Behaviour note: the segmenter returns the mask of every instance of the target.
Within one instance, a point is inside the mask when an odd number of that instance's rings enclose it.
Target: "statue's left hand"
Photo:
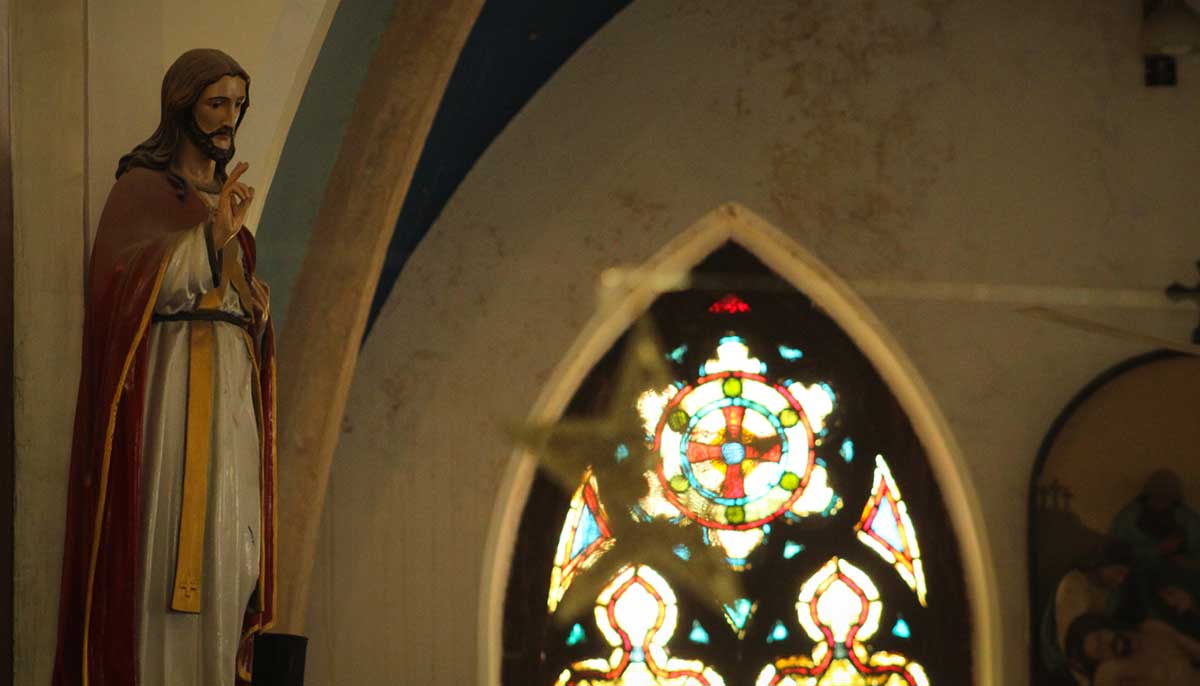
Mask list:
[[[259,326],[266,322],[269,316],[269,296],[270,290],[268,285],[256,277],[251,277],[250,285],[252,306],[254,311],[255,323]]]

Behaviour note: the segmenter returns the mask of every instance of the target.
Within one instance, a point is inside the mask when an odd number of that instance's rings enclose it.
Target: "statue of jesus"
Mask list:
[[[227,174],[238,129],[249,106],[250,76],[233,58],[214,49],[186,51],[166,72],[161,90],[161,120],[154,134],[121,159],[99,225],[89,268],[81,375],[72,453],[54,686],[226,686],[250,683],[253,638],[273,622],[275,563],[274,349],[266,286],[255,277],[255,238],[242,224],[255,190],[239,180],[248,167],[243,161]]]

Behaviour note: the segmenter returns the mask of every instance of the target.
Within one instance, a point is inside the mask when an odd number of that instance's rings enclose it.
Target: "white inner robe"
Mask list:
[[[190,322],[161,322],[150,325],[143,433],[141,556],[138,584],[138,636],[139,686],[232,686],[236,673],[236,659],[245,608],[257,584],[260,570],[260,439],[252,385],[254,369],[243,330],[231,324],[217,322],[214,326],[212,433],[200,614],[179,613],[170,609],[175,569],[183,487],[189,363]],[[167,315],[196,308],[201,296],[214,285],[202,225],[183,239],[170,259],[154,312]],[[245,316],[234,287],[229,285],[219,308],[240,317]]]

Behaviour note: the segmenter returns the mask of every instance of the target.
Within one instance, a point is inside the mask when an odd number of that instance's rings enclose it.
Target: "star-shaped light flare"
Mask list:
[[[590,466],[598,484],[598,491],[610,515],[615,545],[594,566],[575,580],[553,615],[562,624],[590,610],[605,582],[626,563],[646,564],[660,571],[664,577],[721,613],[721,604],[743,596],[742,581],[726,563],[718,548],[697,544],[689,528],[666,522],[648,522],[630,513],[648,489],[644,474],[654,468],[657,457],[647,446],[644,426],[636,410],[637,397],[647,389],[664,387],[674,381],[654,326],[646,316],[640,319],[627,335],[613,379],[596,393],[593,417],[567,417],[548,425],[525,424],[512,428],[514,441],[537,459],[539,464],[567,495],[576,489],[583,474]],[[616,446],[626,446],[627,459],[613,459]],[[675,551],[681,545],[690,551],[686,560]]]

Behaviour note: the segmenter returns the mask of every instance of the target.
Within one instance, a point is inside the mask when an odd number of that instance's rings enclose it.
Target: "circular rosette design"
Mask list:
[[[653,435],[653,448],[661,458],[657,472],[663,495],[682,515],[710,529],[743,530],[759,528],[789,510],[802,496],[812,476],[815,463],[814,436],[811,423],[802,406],[786,386],[770,383],[763,376],[735,369],[703,376],[674,394],[663,409]]]

